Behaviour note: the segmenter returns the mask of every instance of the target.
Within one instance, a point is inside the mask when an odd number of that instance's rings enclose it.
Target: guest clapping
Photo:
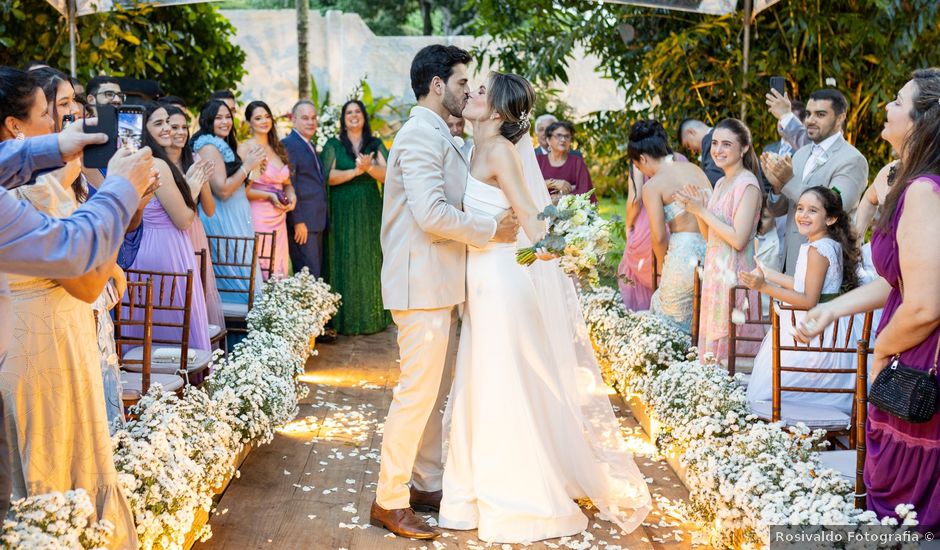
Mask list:
[[[887,196],[882,217],[874,232],[872,247],[874,263],[880,277],[868,284],[811,310],[797,329],[800,339],[815,337],[840,317],[884,307],[874,343],[874,360],[870,367],[870,380],[875,380],[893,357],[909,368],[925,372],[937,367],[937,351],[940,347],[940,286],[936,283],[940,269],[940,197],[940,148],[936,142],[940,131],[940,69],[917,70],[886,107],[885,140],[899,144],[900,162],[896,181]],[[940,413],[923,423],[911,423],[870,405],[866,433],[867,453],[864,469],[868,508],[880,516],[894,516],[897,504],[912,504],[918,513],[918,531],[936,533],[940,528],[940,484],[924,481],[935,479],[940,471]]]
[[[551,194],[556,201],[559,196],[567,194],[584,194],[590,192],[593,188],[592,180],[584,160],[580,155],[571,154],[573,140],[575,136],[573,124],[566,121],[559,121],[549,125],[546,131],[550,151],[545,155],[538,155],[537,160],[543,176]],[[592,194],[591,201],[596,203],[596,197]]]
[[[333,320],[336,331],[341,334],[367,334],[384,330],[390,322],[390,316],[383,306],[380,279],[382,255],[379,237],[381,227],[382,207],[381,185],[385,181],[387,150],[381,140],[372,135],[368,114],[363,103],[357,100],[350,100],[343,105],[339,138],[331,138],[323,148],[324,165],[330,170],[328,180],[331,187],[329,198],[330,231],[327,237],[327,280],[336,292],[344,296],[342,306]]]
[[[213,168],[209,178],[210,187],[215,198],[215,213],[211,218],[203,208],[201,217],[206,233],[210,235],[246,237],[253,238],[254,230],[251,220],[251,210],[245,191],[250,172],[262,167],[266,155],[260,146],[251,147],[244,159],[237,154],[238,146],[234,133],[234,116],[227,104],[220,100],[210,100],[203,108],[199,118],[199,129],[192,139],[192,150],[211,163]],[[248,277],[249,268],[214,265],[222,302],[244,304],[248,302],[246,285],[236,277]],[[259,269],[256,275],[256,289],[260,290],[261,277]]]
[[[727,360],[730,317],[729,294],[737,282],[736,273],[754,269],[754,240],[760,215],[761,189],[757,179],[758,163],[748,128],[738,119],[724,119],[713,130],[710,153],[715,165],[723,170],[725,176],[720,179],[710,197],[697,186],[688,185],[677,194],[677,199],[686,211],[696,216],[702,234],[706,236],[707,246],[704,264],[699,350],[702,355],[711,354],[720,361]],[[759,303],[755,294],[749,298],[738,297],[734,307],[742,311],[747,309],[746,302],[755,308]],[[761,330],[751,325],[740,328],[746,331]]]

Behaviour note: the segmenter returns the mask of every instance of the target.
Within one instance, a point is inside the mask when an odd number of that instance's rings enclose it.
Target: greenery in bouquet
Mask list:
[[[596,208],[590,201],[590,193],[578,195],[574,194],[565,195],[560,198],[557,205],[549,205],[538,215],[538,219],[547,221],[548,231],[539,241],[532,246],[519,249],[516,254],[517,262],[524,266],[531,265],[536,259],[536,250],[543,249],[559,257],[559,264],[565,272],[592,286],[597,285],[599,277],[596,265],[603,260],[610,245],[610,222],[601,217]]]

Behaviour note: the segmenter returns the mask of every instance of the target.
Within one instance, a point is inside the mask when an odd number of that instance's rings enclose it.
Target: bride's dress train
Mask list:
[[[632,531],[648,514],[651,503],[648,487],[626,447],[588,341],[581,315],[575,291],[554,260],[524,269],[515,261],[516,244],[490,243],[486,248],[469,250],[467,266],[467,297],[454,381],[445,417],[445,467],[439,525],[454,529],[477,529],[480,540],[517,543],[576,534],[587,527],[587,518],[574,500],[588,496],[597,508],[626,531]],[[469,177],[463,208],[495,215],[510,207],[503,191]]]

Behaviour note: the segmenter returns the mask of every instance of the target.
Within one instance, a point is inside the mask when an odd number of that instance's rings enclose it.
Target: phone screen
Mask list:
[[[117,148],[127,147],[132,151],[136,151],[142,147],[143,120],[143,112],[135,111],[128,111],[118,110],[118,121]]]

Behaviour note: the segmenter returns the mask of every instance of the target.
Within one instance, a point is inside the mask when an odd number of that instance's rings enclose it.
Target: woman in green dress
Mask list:
[[[372,135],[367,112],[360,100],[350,100],[342,107],[341,126],[338,138],[332,138],[325,144],[322,157],[324,166],[329,170],[329,229],[326,235],[326,250],[325,271],[327,280],[334,290],[342,295],[342,306],[331,323],[339,334],[370,334],[384,330],[392,321],[382,302],[380,277],[382,258],[379,236],[381,227],[382,205],[381,188],[385,178],[388,151],[380,139]]]

